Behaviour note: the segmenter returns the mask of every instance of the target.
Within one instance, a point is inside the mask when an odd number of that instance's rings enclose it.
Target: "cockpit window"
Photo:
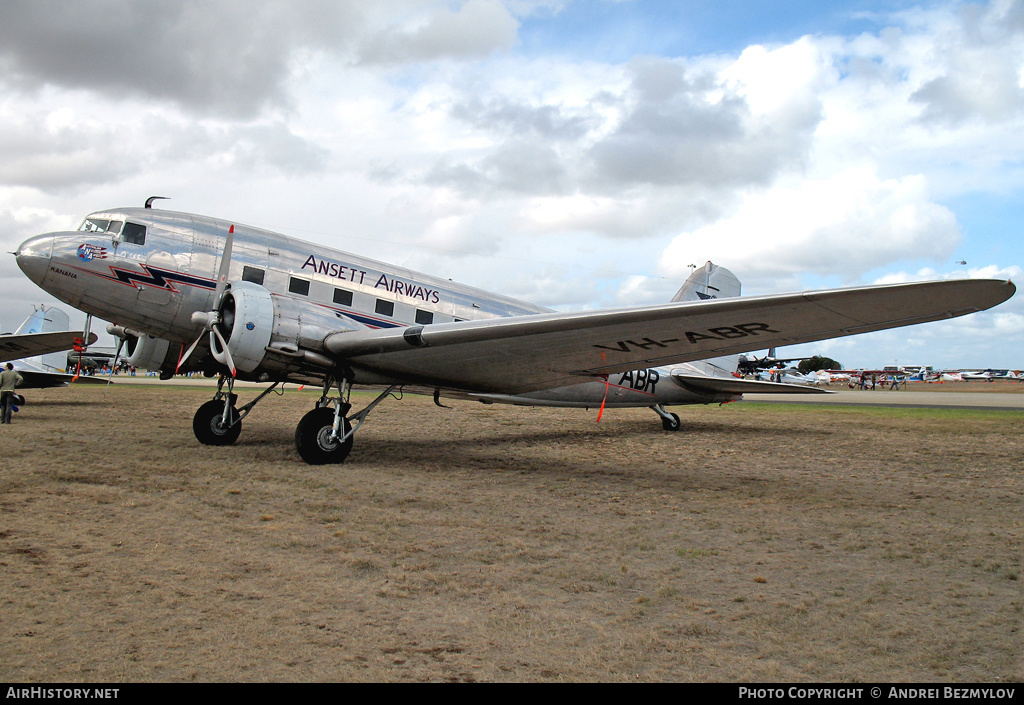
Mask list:
[[[122,242],[140,245],[145,244],[146,234],[146,228],[145,226],[129,222],[126,222],[122,233]]]
[[[121,230],[124,221],[116,220],[110,220],[101,218],[89,217],[82,224],[78,230],[82,232],[99,233],[110,233],[116,236]]]

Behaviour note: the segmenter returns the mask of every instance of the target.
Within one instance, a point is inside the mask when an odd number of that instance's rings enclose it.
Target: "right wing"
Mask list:
[[[553,313],[386,329],[337,332],[323,340],[328,352],[359,375],[360,369],[380,378],[464,391],[515,394],[580,383],[608,374],[698,360],[785,345],[792,345],[956,317],[990,308],[1013,296],[1015,285],[1003,280],[955,280],[852,288],[754,297],[741,297],[572,313]]]

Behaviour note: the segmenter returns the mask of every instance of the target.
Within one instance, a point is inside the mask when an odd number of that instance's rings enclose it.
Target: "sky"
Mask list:
[[[1024,217],[1024,0],[917,2],[861,0],[840,3],[752,0],[646,2],[601,0],[327,1],[6,0],[0,4],[0,246],[5,254],[35,234],[73,228],[92,210],[141,205],[151,194],[170,197],[156,206],[224,218],[382,260],[566,311],[667,302],[696,265],[710,260],[735,272],[746,295],[931,279],[975,277],[1023,280],[1020,232]],[[781,349],[779,356],[826,354],[849,368],[921,363],[941,368],[1024,368],[1024,294],[992,310],[960,319]],[[59,303],[25,278],[11,255],[0,256],[0,330],[13,331],[38,303]]]

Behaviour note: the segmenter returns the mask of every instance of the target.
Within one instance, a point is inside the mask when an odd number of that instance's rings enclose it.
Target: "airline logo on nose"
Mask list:
[[[106,259],[107,256],[105,247],[89,244],[81,244],[77,251],[78,257],[85,262],[89,262],[95,259]]]

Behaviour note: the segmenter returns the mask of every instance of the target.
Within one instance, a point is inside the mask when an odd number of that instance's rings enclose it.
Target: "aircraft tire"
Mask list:
[[[675,432],[681,430],[681,422],[677,414],[671,413],[671,421],[668,419],[663,419],[663,429],[666,431],[671,431]]]
[[[224,408],[224,400],[211,400],[200,406],[193,419],[193,429],[195,437],[203,444],[216,446],[233,444],[237,439],[241,431],[241,423],[237,421],[239,414],[234,406],[230,407],[230,418],[234,423],[226,428],[221,424]]]
[[[312,465],[335,464],[344,462],[352,447],[354,438],[350,436],[344,443],[330,438],[333,426],[335,413],[333,408],[315,408],[303,416],[296,428],[295,438],[297,451],[305,462]],[[342,418],[342,434],[348,433],[351,428],[348,418]]]

